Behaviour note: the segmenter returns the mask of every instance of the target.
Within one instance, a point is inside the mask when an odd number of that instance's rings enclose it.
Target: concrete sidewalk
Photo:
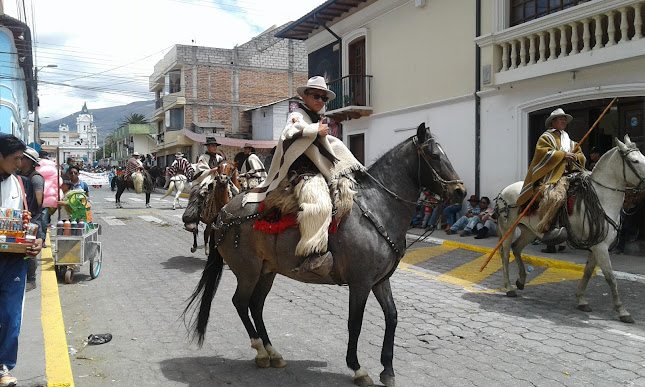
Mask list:
[[[428,243],[442,244],[445,243],[462,245],[462,248],[492,251],[500,240],[496,237],[491,237],[483,239],[476,239],[472,236],[462,237],[458,234],[448,235],[444,230],[437,230],[431,233],[428,233],[424,239],[418,240]],[[645,257],[625,254],[615,254],[610,252],[612,267],[618,278],[623,279],[633,280],[645,283]],[[586,250],[576,250],[568,247],[563,251],[553,254],[541,252],[546,246],[542,244],[535,245],[531,244],[523,250],[523,255],[529,255],[542,258],[540,261],[552,261],[555,265],[558,262],[566,262],[581,265],[580,269],[582,270],[587,261],[589,252]],[[424,230],[419,228],[410,228],[407,236],[408,246],[424,234]]]

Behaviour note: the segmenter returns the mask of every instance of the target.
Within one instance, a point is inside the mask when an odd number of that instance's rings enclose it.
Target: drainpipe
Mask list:
[[[343,78],[342,71],[342,38],[335,33],[323,23],[320,22],[316,14],[315,13],[313,17],[317,24],[321,26],[329,32],[332,36],[336,38],[336,39],[339,44],[339,72],[340,78]],[[310,76],[315,75],[320,75],[318,74],[309,74]]]
[[[481,54],[480,47],[475,43],[476,52],[475,53],[475,194],[480,197],[480,173],[481,151],[480,147],[481,145],[481,122],[480,107],[481,101],[478,92],[482,89],[480,88],[481,78]],[[477,38],[481,35],[481,0],[476,0],[476,15],[475,34]]]

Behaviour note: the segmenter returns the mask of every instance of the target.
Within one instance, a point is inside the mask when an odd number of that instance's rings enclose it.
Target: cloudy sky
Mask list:
[[[212,47],[229,48],[246,42],[269,27],[296,20],[321,4],[323,0],[57,0],[5,0],[5,13],[26,22],[32,29],[36,68],[57,64],[57,68],[42,68],[38,73],[41,119],[46,122],[60,118],[79,110],[85,101],[90,109],[120,105],[134,101],[154,99],[154,95],[148,91],[148,79],[154,70],[154,66],[174,44],[193,44]]]

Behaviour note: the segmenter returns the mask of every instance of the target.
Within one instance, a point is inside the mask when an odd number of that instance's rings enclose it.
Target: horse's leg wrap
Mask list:
[[[265,348],[268,353],[269,354],[271,367],[276,368],[282,368],[286,366],[288,364],[284,360],[281,354],[276,351],[272,346],[273,345],[269,344],[265,346]]]
[[[295,251],[295,255],[306,257],[313,253],[317,253],[326,252],[328,240],[328,229],[332,218],[331,214],[333,209],[328,187],[325,179],[320,173],[312,178],[306,179],[298,183],[295,188],[295,192],[299,202],[300,210],[298,217],[299,228],[301,237]]]
[[[269,354],[265,348],[263,344],[262,339],[259,338],[255,339],[251,339],[251,347],[257,351],[257,354],[255,358],[256,365],[261,368],[269,368],[271,364],[270,363],[270,358]]]

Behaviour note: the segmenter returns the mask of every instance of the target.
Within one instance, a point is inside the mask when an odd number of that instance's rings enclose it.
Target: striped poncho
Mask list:
[[[567,151],[573,151],[577,143],[569,139],[567,144],[561,144],[561,132],[555,129],[549,129],[540,136],[537,144],[534,156],[528,171],[516,205],[521,206],[530,201],[535,193],[542,185],[555,183],[566,173],[581,170],[576,164],[568,163],[565,157]],[[578,158],[578,162],[581,166],[585,166],[585,157],[580,148],[576,153]]]

